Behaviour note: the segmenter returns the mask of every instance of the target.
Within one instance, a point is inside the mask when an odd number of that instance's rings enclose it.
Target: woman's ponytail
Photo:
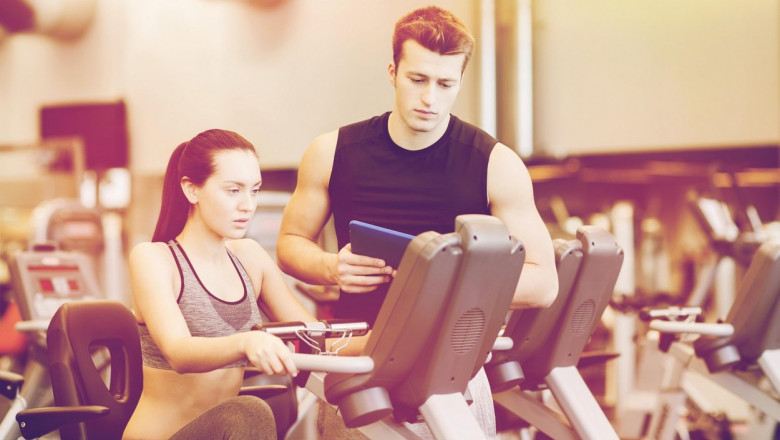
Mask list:
[[[179,162],[189,142],[184,142],[177,147],[173,152],[169,160],[164,178],[161,207],[157,223],[152,239],[155,242],[167,242],[175,238],[182,230],[186,222],[189,211],[189,202],[184,195],[180,185],[181,179],[179,168]]]

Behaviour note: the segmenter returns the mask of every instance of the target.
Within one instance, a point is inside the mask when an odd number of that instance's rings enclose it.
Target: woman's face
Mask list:
[[[251,151],[235,149],[219,152],[214,157],[215,171],[197,191],[198,195],[198,202],[196,211],[207,227],[222,237],[230,239],[242,238],[246,233],[248,226],[257,206],[257,197],[262,181],[257,157]]]

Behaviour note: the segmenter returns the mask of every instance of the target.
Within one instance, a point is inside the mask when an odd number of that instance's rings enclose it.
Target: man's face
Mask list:
[[[465,58],[465,54],[449,55],[441,55],[424,47],[412,39],[404,41],[401,59],[396,67],[392,62],[388,70],[389,77],[395,88],[395,110],[408,127],[415,132],[429,132],[440,126],[448,117],[461,87],[462,69]]]

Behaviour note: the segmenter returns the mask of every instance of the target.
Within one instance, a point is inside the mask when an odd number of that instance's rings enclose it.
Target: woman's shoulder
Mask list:
[[[146,266],[151,265],[156,265],[171,259],[167,243],[157,242],[142,242],[135,245],[131,250],[129,256],[129,261],[131,265],[142,265]]]
[[[263,267],[265,263],[272,260],[270,256],[264,248],[256,241],[250,238],[241,238],[243,239],[230,240],[226,242],[226,246],[242,263],[245,267],[250,266],[258,266]]]
[[[243,239],[228,240],[226,243],[226,247],[235,255],[241,259],[241,257],[250,258],[256,258],[266,252],[258,242],[250,238],[241,238]]]

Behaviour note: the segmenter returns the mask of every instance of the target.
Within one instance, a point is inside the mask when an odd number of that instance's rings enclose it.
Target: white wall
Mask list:
[[[97,15],[87,33],[75,42],[59,41],[36,35],[15,35],[0,41],[0,144],[35,142],[38,131],[38,107],[45,103],[127,100],[132,170],[137,175],[161,175],[170,152],[178,143],[209,127],[233,128],[256,144],[266,167],[294,167],[311,139],[320,133],[389,109],[392,90],[385,77],[393,22],[405,12],[426,2],[411,0],[132,0],[97,0]],[[780,140],[780,6],[776,0],[736,2],[729,0],[596,0],[588,2],[534,0],[535,142],[538,151],[554,154],[635,149],[776,143]],[[464,88],[455,111],[466,120],[479,122],[479,75],[477,58],[466,72]],[[480,0],[441,0],[433,2],[454,10],[478,34]],[[270,9],[259,5],[276,1],[279,5]]]
[[[306,146],[318,134],[391,109],[392,89],[386,78],[386,67],[391,58],[390,39],[394,22],[410,9],[426,4],[418,1],[310,0],[253,1],[249,0],[98,0],[97,16],[90,30],[76,42],[60,42],[34,35],[15,35],[0,42],[0,143],[34,142],[38,132],[37,112],[40,104],[125,99],[128,106],[131,168],[136,175],[162,174],[172,148],[203,130],[216,127],[235,130],[257,145],[264,168],[296,166]],[[478,73],[475,62],[466,75],[466,81],[455,112],[465,119],[476,122],[478,115]],[[444,0],[431,2],[451,9],[473,28],[477,21],[478,0]],[[264,8],[263,3],[279,5]]]
[[[97,9],[93,23],[82,37],[76,40],[59,40],[34,34],[15,34],[0,40],[0,144],[36,142],[38,136],[38,110],[42,104],[99,100],[117,100],[120,96],[120,70],[123,20],[121,14],[120,2],[109,1]]]
[[[730,0],[595,0],[584,2],[561,0],[538,0],[534,2],[535,88],[535,127],[536,147],[552,154],[624,150],[778,143],[780,139],[780,4],[777,0],[734,1]]]

